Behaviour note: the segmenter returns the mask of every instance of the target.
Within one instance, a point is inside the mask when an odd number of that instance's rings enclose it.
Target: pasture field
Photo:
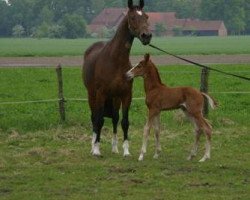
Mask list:
[[[112,155],[111,150],[111,144],[112,132],[111,121],[107,119],[103,129],[101,149],[103,157],[95,158],[90,155],[91,129],[87,102],[82,102],[70,100],[66,103],[66,123],[60,125],[57,102],[3,105],[1,102],[14,102],[57,98],[57,86],[55,69],[49,68],[25,68],[21,69],[1,68],[0,73],[0,199],[77,199],[81,200],[96,199],[104,200],[113,199],[173,200],[194,199],[230,199],[249,199],[250,193],[250,162],[249,157],[250,133],[250,94],[226,93],[219,92],[237,92],[242,91],[249,92],[249,82],[211,72],[209,82],[209,90],[214,98],[219,101],[220,107],[209,113],[209,120],[213,123],[214,131],[212,142],[212,159],[204,163],[198,163],[204,152],[204,137],[202,137],[201,146],[198,157],[191,161],[185,161],[194,140],[192,126],[176,112],[172,111],[163,113],[161,118],[162,124],[161,142],[162,146],[162,154],[158,160],[153,160],[154,148],[153,134],[151,134],[148,151],[143,162],[137,162],[141,146],[142,132],[146,117],[146,108],[143,100],[133,100],[130,115],[131,129],[130,127],[131,154],[130,158],[122,158],[122,132],[119,126],[119,155]],[[186,65],[184,66],[171,66],[159,68],[163,82],[171,86],[187,85],[199,88],[200,69]],[[63,68],[65,99],[73,99],[86,98],[86,92],[81,81],[81,73],[79,68]],[[248,65],[221,65],[219,69],[244,75],[249,77],[250,70]],[[142,79],[138,77],[134,83],[134,97],[143,97],[144,93]]]
[[[206,55],[217,54],[250,54],[250,36],[231,36],[227,37],[168,37],[160,38],[154,37],[151,43],[164,49],[170,52],[181,55],[198,55],[202,54]],[[96,41],[102,40],[104,39],[36,39],[24,38],[26,39],[0,38],[0,57],[28,57],[65,56],[82,56],[86,48]],[[150,52],[155,55],[163,53],[156,50],[151,49],[150,47],[141,45],[139,40],[135,39],[135,42],[132,49],[132,55],[142,55],[146,52]]]
[[[59,123],[58,119],[57,102],[39,103],[17,104],[6,105],[1,103],[8,102],[36,101],[39,100],[53,100],[57,99],[57,83],[55,69],[51,68],[2,68],[0,71],[0,126],[2,130],[7,131],[12,128],[16,129],[21,132],[32,131],[54,127]],[[220,107],[217,111],[211,112],[210,116],[216,126],[220,126],[220,121],[222,117],[233,121],[237,124],[248,124],[249,120],[250,98],[250,94],[239,94],[234,92],[249,92],[249,82],[231,77],[226,77],[215,72],[211,72],[209,83],[209,92],[219,101]],[[65,125],[86,125],[89,121],[89,110],[87,102],[78,101],[78,99],[87,99],[86,90],[82,83],[81,76],[81,72],[79,68],[63,68],[64,88],[64,95],[67,101],[66,108],[67,121]],[[193,66],[184,65],[182,66],[176,66],[160,67],[160,71],[163,82],[171,86],[178,86],[185,85],[200,88],[200,69]],[[131,110],[132,125],[143,126],[146,110],[143,100],[133,100]],[[221,65],[218,69],[250,77],[250,69],[248,65]],[[139,78],[135,80],[133,92],[133,98],[144,97],[143,81]],[[171,112],[163,115],[167,120],[171,120]]]

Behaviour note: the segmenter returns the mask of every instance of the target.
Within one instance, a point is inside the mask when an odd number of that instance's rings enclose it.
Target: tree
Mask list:
[[[9,19],[8,16],[9,18],[9,7],[5,1],[2,1],[0,0],[0,36],[7,36],[12,34],[12,29],[13,25]]]
[[[51,25],[48,30],[48,37],[51,38],[62,38],[63,36],[64,27],[59,25]]]
[[[245,1],[245,7],[244,5],[245,11],[245,16],[246,22],[245,20],[246,25],[245,32],[246,34],[250,34],[250,1],[245,0],[247,1]]]
[[[227,28],[231,34],[239,34],[245,30],[246,26],[246,19],[245,0],[236,0],[238,1],[232,0],[227,0],[226,4],[224,0],[215,0],[212,2],[206,0],[202,0],[201,8],[202,14],[202,16],[201,14],[202,19],[217,20],[222,20],[224,21]]]
[[[63,35],[67,38],[71,38],[84,37],[86,33],[86,23],[83,18],[83,17],[79,15],[73,14],[72,15],[66,14],[63,19],[61,23],[61,24],[64,28],[64,33]]]
[[[52,10],[50,9],[49,8],[49,7],[45,5],[42,9],[39,16],[40,23],[45,22],[49,24],[52,24],[53,22],[54,15]]]
[[[163,25],[165,24],[160,23],[156,23],[155,26],[155,32],[156,36],[162,36],[166,34],[166,32],[167,28]]]
[[[35,27],[33,31],[32,36],[38,38],[43,38],[48,37],[49,33],[49,25],[45,22],[43,23],[37,27],[36,28]]]
[[[15,37],[19,37],[19,38],[23,36],[25,34],[25,30],[22,25],[17,25],[13,27],[12,31],[12,35]]]

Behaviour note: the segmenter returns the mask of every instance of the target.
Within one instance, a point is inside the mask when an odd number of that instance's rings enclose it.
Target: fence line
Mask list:
[[[40,100],[28,101],[24,101],[8,102],[0,102],[0,105],[7,105],[24,104],[40,103],[44,103],[57,102],[63,100],[61,99],[50,99],[46,100]],[[231,91],[233,92],[209,92],[209,94],[250,94],[250,91],[243,91],[237,92]],[[65,102],[74,101],[86,102],[89,100],[86,98],[64,98]],[[141,100],[145,100],[145,97],[135,97],[131,99],[135,101]]]
[[[183,72],[177,71],[161,71],[158,73],[163,74],[170,74],[174,73],[179,74],[200,74],[200,72],[196,71],[198,72],[190,71],[181,71]],[[248,71],[238,71],[230,70],[232,71],[228,71],[226,72],[230,72],[245,73],[250,74],[250,73],[249,69]]]

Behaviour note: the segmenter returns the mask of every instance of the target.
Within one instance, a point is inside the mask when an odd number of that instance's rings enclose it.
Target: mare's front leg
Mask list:
[[[120,105],[121,103],[119,99],[115,99],[114,97],[113,102],[113,111],[112,116],[113,130],[112,147],[112,152],[115,153],[119,153],[118,149],[118,145],[117,130],[117,126],[119,119],[119,111]]]
[[[124,135],[124,140],[123,144],[124,154],[122,155],[127,156],[131,155],[130,154],[129,149],[128,134],[129,124],[129,120],[128,116],[129,110],[131,103],[132,95],[132,91],[130,90],[122,99],[122,119],[121,124]]]
[[[103,126],[104,122],[104,107],[105,97],[102,93],[98,92],[97,91],[95,102],[95,108],[93,108],[92,114],[91,118],[92,118],[93,131],[92,146],[92,154],[96,156],[100,156],[101,155],[100,150],[100,138],[101,130]]]

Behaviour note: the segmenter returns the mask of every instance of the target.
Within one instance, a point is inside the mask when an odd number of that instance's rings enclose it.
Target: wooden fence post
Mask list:
[[[201,81],[200,90],[201,92],[208,93],[208,83],[209,73],[209,69],[204,67],[203,69],[202,67],[201,76]],[[205,97],[203,112],[204,116],[207,116],[209,112],[208,105],[208,101]]]
[[[56,67],[57,78],[58,80],[58,96],[59,102],[58,100],[59,106],[59,110],[61,121],[65,121],[65,108],[64,103],[65,101],[63,93],[63,83],[62,72],[62,68],[60,64]]]

